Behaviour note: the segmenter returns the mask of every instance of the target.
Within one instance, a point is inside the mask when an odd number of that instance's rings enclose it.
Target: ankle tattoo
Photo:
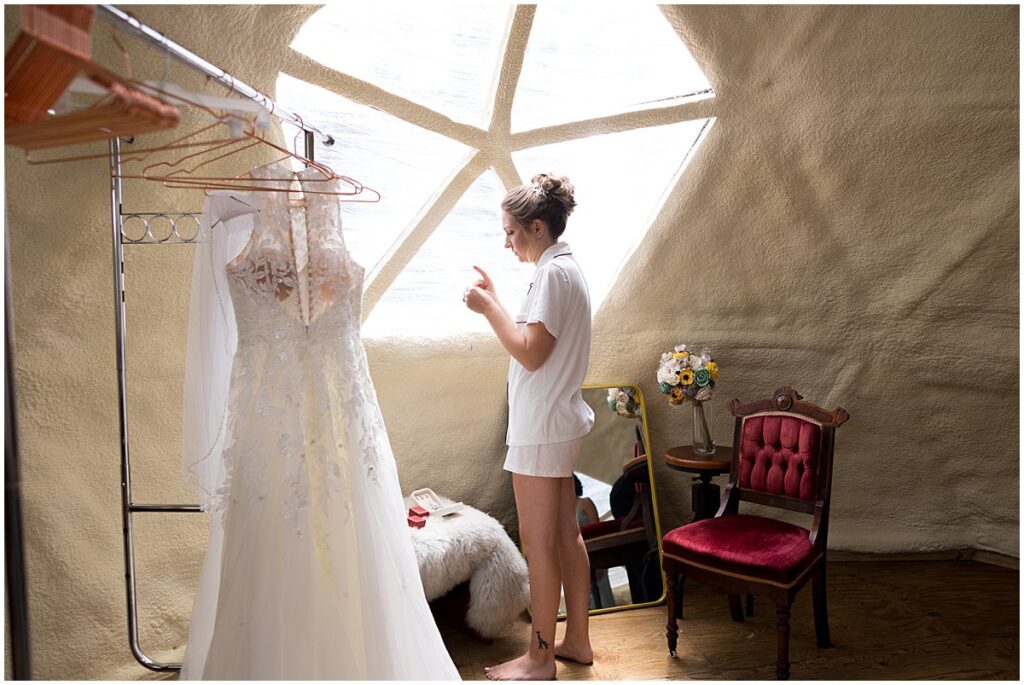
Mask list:
[[[539,649],[545,650],[549,648],[549,644],[542,637],[540,631],[535,631],[537,636]]]

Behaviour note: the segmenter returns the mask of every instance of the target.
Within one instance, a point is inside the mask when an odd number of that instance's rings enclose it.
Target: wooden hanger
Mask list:
[[[58,99],[79,72],[79,62],[90,60],[91,40],[90,31],[94,14],[94,6],[49,6],[27,5],[21,8],[21,29],[5,56],[5,126],[45,119],[49,109]]]
[[[143,92],[124,79],[90,59],[91,44],[90,35],[93,8],[76,6],[27,6],[22,7],[22,30],[7,54],[5,65],[5,142],[30,150],[77,144],[175,127],[180,119],[177,108]],[[106,95],[91,106],[61,116],[49,116],[49,110],[78,74],[83,74],[103,88]]]
[[[199,109],[215,121],[209,124],[166,143],[147,147],[134,147],[122,150],[121,161],[123,165],[148,159],[157,153],[178,149],[205,149],[218,148],[237,142],[238,138],[224,137],[222,126],[240,118],[239,112],[254,112],[258,127],[269,127],[269,112],[256,102],[227,97],[220,98],[187,92],[173,84],[165,82],[143,82],[131,81],[133,85],[159,99],[167,100]],[[26,162],[38,165],[103,158],[110,156],[108,151],[77,155],[42,158],[27,151],[25,155]],[[76,89],[87,92],[95,92],[96,88],[80,83]],[[219,113],[213,107],[223,108]]]

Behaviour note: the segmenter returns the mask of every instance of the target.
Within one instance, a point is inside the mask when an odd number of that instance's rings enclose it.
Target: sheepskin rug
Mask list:
[[[497,520],[481,511],[466,505],[460,512],[444,517],[428,516],[424,528],[410,528],[426,597],[430,601],[442,596],[464,581],[469,580],[470,600],[465,623],[483,637],[495,637],[523,612],[529,604],[529,583],[526,563],[515,544]],[[451,500],[438,496],[447,505]],[[415,503],[407,497],[407,507]]]

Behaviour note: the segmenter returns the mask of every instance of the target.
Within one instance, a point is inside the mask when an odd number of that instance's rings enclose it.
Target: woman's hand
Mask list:
[[[493,282],[485,271],[481,268],[477,266],[472,267],[480,274],[482,278],[475,282],[473,286],[483,290],[489,294],[493,300],[497,301],[498,297]]]
[[[467,307],[474,312],[482,314],[490,307],[494,306],[495,302],[491,295],[484,289],[478,286],[474,286],[468,290],[465,299]]]

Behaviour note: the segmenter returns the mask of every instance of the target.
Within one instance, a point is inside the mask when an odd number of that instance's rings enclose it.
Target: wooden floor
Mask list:
[[[833,648],[819,649],[815,643],[809,586],[798,594],[791,621],[791,678],[796,679],[1019,679],[1019,571],[971,561],[852,561],[829,563],[828,600]],[[557,678],[575,680],[718,679],[773,679],[776,644],[774,613],[766,599],[756,599],[754,616],[739,624],[731,621],[725,598],[692,581],[687,583],[684,619],[679,624],[679,659],[669,658],[665,638],[665,606],[659,606],[591,617],[591,633],[596,659],[592,668],[559,662]],[[483,679],[483,667],[523,653],[527,645],[528,626],[525,621],[511,626],[505,635],[488,645],[460,630],[443,627],[445,640],[463,679]]]

